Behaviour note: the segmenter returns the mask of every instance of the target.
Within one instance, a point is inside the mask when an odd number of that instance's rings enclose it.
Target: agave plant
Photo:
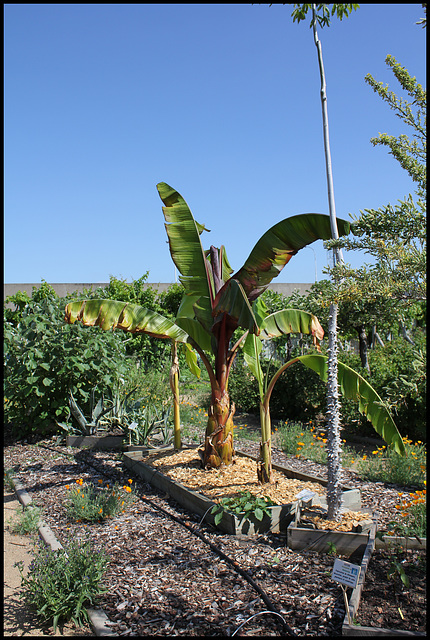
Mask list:
[[[191,347],[198,353],[208,372],[211,386],[211,400],[203,448],[199,451],[203,466],[209,468],[231,463],[233,454],[233,417],[235,409],[228,392],[228,382],[230,370],[239,348],[248,335],[259,335],[260,327],[251,305],[298,251],[318,239],[331,239],[330,219],[326,215],[314,213],[296,215],[281,221],[268,230],[257,242],[243,266],[233,274],[224,246],[204,251],[200,237],[206,227],[196,222],[184,198],[166,183],[158,183],[157,188],[162,202],[171,256],[180,274],[180,280],[186,291],[174,322],[138,305],[109,300],[93,300],[70,302],[66,308],[66,321],[72,323],[78,320],[87,325],[98,326],[104,329],[119,328],[126,331],[141,332],[160,338],[169,339],[185,345],[189,365],[196,367]],[[338,228],[341,235],[349,233],[349,223],[338,218]],[[232,344],[233,333],[240,328],[243,334]]]

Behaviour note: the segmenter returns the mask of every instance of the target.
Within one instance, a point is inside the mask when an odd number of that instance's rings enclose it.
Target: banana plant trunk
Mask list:
[[[262,439],[260,443],[260,454],[257,463],[257,474],[259,484],[273,483],[272,459],[271,454],[271,423],[269,407],[269,403],[260,402],[260,416]]]
[[[204,446],[203,450],[199,450],[199,454],[204,468],[219,468],[222,464],[227,465],[232,464],[234,452],[233,443],[233,418],[235,411],[235,404],[230,402],[228,391],[219,389],[212,389],[211,404],[208,415],[208,421],[206,429]]]
[[[220,324],[220,329],[217,340],[217,346],[215,360],[215,373],[212,372],[206,358],[202,361],[206,364],[211,380],[211,403],[208,414],[208,421],[205,434],[204,449],[198,451],[204,468],[217,468],[223,465],[232,465],[234,452],[233,443],[233,418],[235,411],[235,404],[231,403],[228,391],[228,380],[230,368],[235,356],[228,357],[228,350],[230,339],[235,329],[227,326],[227,320],[224,316]]]
[[[174,449],[181,449],[180,414],[179,387],[179,364],[177,352],[177,342],[172,339],[172,363],[170,373],[170,382],[173,398],[174,431]]]

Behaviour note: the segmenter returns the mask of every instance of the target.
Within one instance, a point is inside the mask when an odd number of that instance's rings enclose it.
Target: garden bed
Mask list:
[[[301,502],[299,496],[304,491],[311,495],[309,503],[319,509],[319,523],[320,527],[324,517],[326,481],[320,478],[294,471],[286,466],[273,464],[274,483],[261,486],[257,480],[257,470],[255,458],[237,451],[235,462],[231,467],[202,471],[196,447],[190,447],[178,452],[174,450],[131,451],[124,453],[124,464],[147,482],[164,491],[182,506],[201,517],[205,521],[215,526],[214,515],[210,512],[220,499],[237,495],[242,491],[248,491],[255,496],[268,497],[279,506],[269,508],[271,514],[269,518],[266,514],[261,522],[253,518],[245,520],[225,511],[220,522],[216,526],[223,532],[235,535],[253,535],[269,532],[282,534],[291,540],[290,528],[293,522],[298,533],[295,538],[295,548],[301,548],[300,531],[297,526]],[[341,522],[325,522],[324,524],[338,530],[335,541],[348,538],[348,531],[366,528],[359,525],[360,520],[369,524],[369,514],[361,511],[360,491],[344,487],[342,500],[343,504],[343,516]],[[352,543],[346,546],[350,553],[360,545],[367,542],[367,535],[354,533]]]
[[[66,445],[69,447],[79,448],[83,449],[84,448],[104,450],[115,450],[122,449],[124,445],[124,440],[125,436],[109,435],[103,436],[89,435],[91,436],[73,435],[66,435]]]
[[[346,616],[342,629],[342,635],[378,636],[411,635],[422,636],[426,635],[426,550],[403,550],[375,549],[369,558],[365,573],[358,586],[353,591],[349,600],[351,617],[354,624],[349,624]],[[398,561],[409,581],[408,588],[403,584],[399,572],[395,571],[390,579],[388,576],[393,569],[393,561]]]
[[[242,633],[255,636],[284,635],[275,616],[264,615],[248,619],[266,608],[256,592],[191,532],[165,515],[167,510],[183,521],[202,531],[209,540],[238,562],[264,590],[294,631],[301,636],[341,636],[345,612],[341,588],[331,577],[335,556],[328,553],[316,553],[311,550],[295,551],[285,546],[280,535],[248,536],[231,536],[200,523],[201,517],[191,514],[166,495],[124,469],[121,457],[115,451],[71,450],[46,441],[37,446],[17,444],[4,449],[5,468],[12,468],[43,512],[43,517],[62,544],[66,545],[69,538],[80,539],[90,535],[96,546],[109,554],[110,561],[105,583],[108,591],[99,604],[111,620],[110,628],[115,635],[147,636],[176,635],[195,637],[232,634],[246,620]],[[80,478],[97,483],[104,473],[121,484],[132,477],[138,494],[149,500],[139,501],[123,514],[99,524],[75,523],[66,517],[64,506],[68,493],[66,486]],[[382,529],[398,514],[396,507],[399,488],[361,480],[355,473],[344,471],[346,484],[359,488],[363,507],[379,512],[378,523]],[[300,473],[323,477],[327,467],[289,456],[274,448],[273,459],[281,466],[287,466]],[[379,614],[374,608],[368,619],[360,619],[360,625],[374,624]],[[362,552],[342,558],[360,565]],[[259,447],[241,441],[240,446],[255,454]],[[387,587],[387,579],[382,573],[376,593]],[[363,595],[359,612],[367,610],[367,594]],[[420,606],[425,625],[426,607],[422,600]],[[386,609],[399,618],[397,609],[383,605]],[[422,580],[426,579],[425,567],[421,566]],[[394,619],[383,621],[391,629]],[[162,513],[155,510],[155,504],[165,509]],[[425,549],[419,553],[425,557]]]

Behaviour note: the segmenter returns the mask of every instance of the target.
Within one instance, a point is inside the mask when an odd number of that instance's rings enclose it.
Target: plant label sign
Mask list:
[[[304,504],[311,504],[313,499],[316,495],[316,493],[306,489],[304,489],[299,493],[295,496],[295,500],[299,500]]]
[[[361,570],[361,566],[337,559],[336,558],[334,565],[332,573],[332,579],[338,582],[349,587],[355,588],[357,584]]]

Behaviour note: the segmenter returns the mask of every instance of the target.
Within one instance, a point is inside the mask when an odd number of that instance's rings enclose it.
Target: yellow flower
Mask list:
[[[128,479],[128,483],[132,484],[133,480],[132,479]]]
[[[125,487],[125,491],[130,493],[132,490],[130,487]]]

